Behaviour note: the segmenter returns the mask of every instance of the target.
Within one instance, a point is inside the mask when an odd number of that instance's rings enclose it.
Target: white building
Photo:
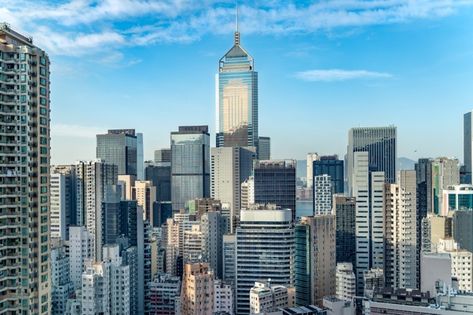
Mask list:
[[[220,280],[214,280],[214,313],[219,313],[234,314],[234,298],[232,286],[223,282]]]
[[[473,205],[473,185],[468,184],[463,184],[459,185],[452,185],[448,187],[442,191],[442,203],[440,215],[446,216],[449,211],[462,210],[471,210]]]
[[[416,195],[417,191],[416,174],[413,170],[411,171],[402,171],[398,172],[396,184],[386,184],[385,201],[385,226],[386,230],[385,266],[384,270],[387,287],[396,288],[416,289],[420,287],[417,281],[418,261],[417,234],[417,200]]]
[[[292,307],[294,304],[295,291],[293,287],[287,287],[283,285],[272,285],[269,279],[267,282],[255,282],[255,285],[251,288],[250,293],[250,314],[266,314],[267,312],[271,312],[276,311],[280,308]]]
[[[197,224],[193,225],[190,231],[184,231],[184,248],[182,254],[185,263],[200,262],[202,255],[202,233],[200,227],[201,226]]]
[[[308,153],[307,156],[306,160],[307,166],[306,176],[307,188],[312,188],[313,186],[313,162],[316,161],[320,160],[320,156],[316,153]]]
[[[252,286],[250,283],[256,279],[270,279],[274,285],[283,285],[294,286],[293,274],[294,240],[294,230],[292,222],[292,211],[288,209],[281,210],[272,205],[263,206],[259,205],[255,205],[252,209],[241,211],[240,225],[236,230],[236,288],[235,292],[236,298],[236,314],[248,315],[250,303],[249,293]]]
[[[66,307],[69,296],[74,290],[74,286],[70,279],[69,272],[69,257],[66,252],[66,246],[59,246],[51,250],[51,276],[52,290],[51,294],[52,298],[52,309],[51,311],[53,315],[63,315],[66,311]]]
[[[470,251],[459,248],[459,246],[453,239],[449,238],[450,239],[441,239],[439,243],[438,252],[441,253],[446,253],[450,255],[451,267],[451,276],[457,279],[458,283],[458,289],[464,291],[469,292],[473,292],[473,255]],[[449,266],[445,265],[446,269]]]
[[[364,272],[374,268],[384,268],[384,247],[385,235],[384,212],[384,187],[385,179],[384,172],[370,172],[368,152],[354,152],[353,179],[353,195],[356,199],[356,225],[355,229],[356,241],[356,261],[357,295],[362,294],[364,289],[363,276]]]
[[[329,297],[324,297],[323,302],[323,307],[326,309],[327,315],[355,315],[356,308],[355,303],[355,301],[353,300],[348,301],[344,299],[340,299],[334,296],[327,296]]]
[[[343,300],[348,301],[352,301],[356,294],[356,277],[354,272],[352,263],[338,263],[336,269],[336,294],[337,298]]]
[[[61,174],[56,174],[52,173],[50,176],[50,224],[51,238],[65,240],[66,238],[66,196],[65,175]]]
[[[314,215],[326,215],[332,213],[332,183],[330,175],[323,174],[325,175],[314,176],[313,179]]]
[[[82,274],[84,270],[84,262],[89,259],[93,259],[94,245],[93,238],[91,234],[85,227],[81,226],[71,226],[69,229],[69,243],[70,265],[70,278],[74,285],[75,289],[81,288],[81,284]]]

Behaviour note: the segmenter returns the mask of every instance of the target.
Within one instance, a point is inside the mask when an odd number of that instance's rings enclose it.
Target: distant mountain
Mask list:
[[[414,170],[416,161],[410,159],[405,157],[400,157],[398,158],[397,159],[397,170]]]

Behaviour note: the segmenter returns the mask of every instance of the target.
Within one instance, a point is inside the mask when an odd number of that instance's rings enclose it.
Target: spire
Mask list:
[[[239,24],[239,13],[238,4],[238,0],[236,0],[235,4],[236,14],[235,27],[234,40],[234,44],[236,45],[240,45],[240,41]]]

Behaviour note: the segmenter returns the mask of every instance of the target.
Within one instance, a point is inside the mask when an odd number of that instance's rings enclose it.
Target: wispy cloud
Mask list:
[[[112,49],[119,50],[130,45],[150,45],[158,43],[183,42],[192,42],[208,34],[226,34],[234,29],[234,15],[233,0],[103,0],[99,1],[85,0],[67,0],[59,2],[51,0],[0,0],[0,20],[8,22],[33,36],[38,43],[53,54],[66,55],[76,55],[91,54]],[[278,0],[258,2],[248,0],[240,2],[241,30],[246,34],[275,34],[284,36],[293,33],[308,33],[322,31],[333,34],[334,30],[395,23],[403,23],[420,19],[429,19],[438,18],[453,14],[462,7],[473,6],[473,0],[338,0],[324,0],[312,3],[289,0]]]
[[[306,81],[320,81],[325,82],[342,81],[358,79],[382,79],[391,78],[394,76],[389,73],[368,71],[366,70],[352,70],[330,69],[325,70],[311,70],[299,72],[298,71],[295,75],[296,78]]]
[[[78,138],[95,139],[97,134],[106,133],[107,128],[103,128],[94,126],[86,126],[71,124],[57,123],[51,125],[51,129],[52,137],[67,137]]]

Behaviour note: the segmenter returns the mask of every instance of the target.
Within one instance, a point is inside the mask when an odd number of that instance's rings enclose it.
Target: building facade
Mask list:
[[[137,176],[138,164],[138,146],[137,135],[134,129],[115,129],[113,130],[108,130],[107,134],[100,134],[96,136],[97,143],[96,154],[96,158],[101,160],[108,164],[117,165],[117,170],[119,175],[132,175]]]
[[[259,137],[258,146],[258,159],[261,160],[270,160],[271,158],[271,141],[270,137],[265,137],[261,136]]]
[[[350,262],[354,267],[356,264],[356,200],[354,197],[347,197],[340,195],[334,195],[333,200],[333,207],[336,220],[336,259],[337,263]]]

